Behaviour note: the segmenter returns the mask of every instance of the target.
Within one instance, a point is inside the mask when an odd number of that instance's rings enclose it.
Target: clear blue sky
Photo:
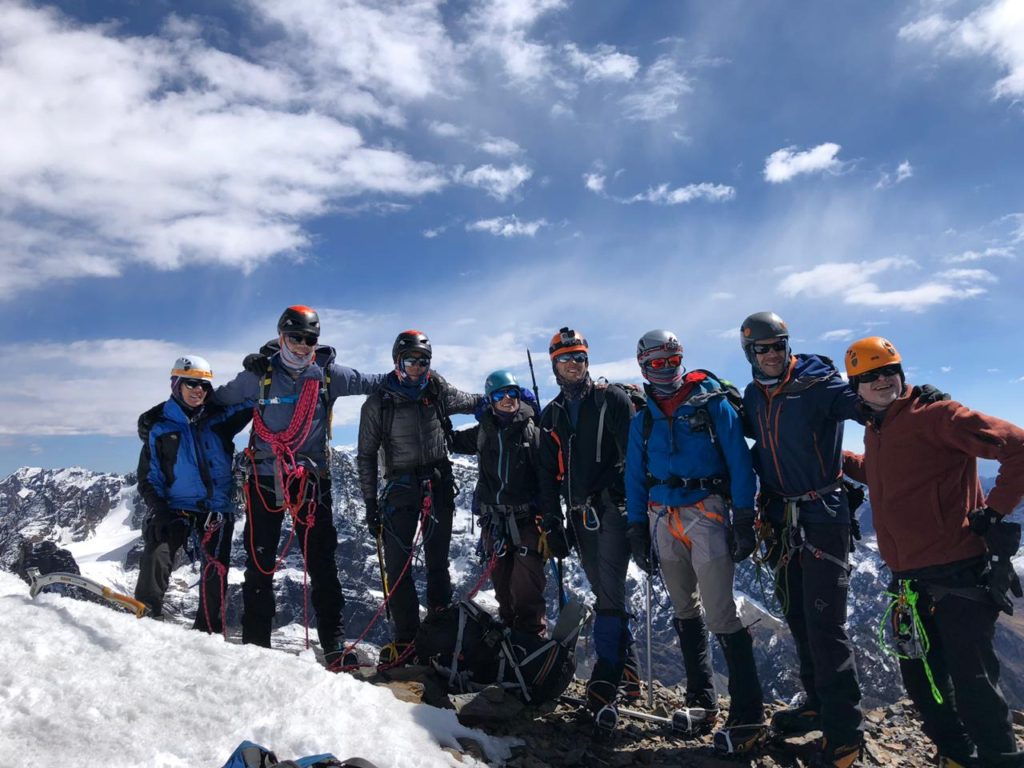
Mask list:
[[[167,396],[170,364],[186,351],[209,358],[221,383],[238,370],[242,356],[272,335],[283,306],[301,302],[321,310],[324,341],[337,347],[341,361],[365,371],[386,370],[395,332],[420,327],[435,341],[435,366],[463,388],[479,389],[488,371],[507,366],[524,373],[526,347],[538,353],[542,396],[554,394],[545,345],[558,326],[570,324],[589,336],[593,371],[635,380],[634,342],[648,328],[671,327],[683,341],[688,366],[710,368],[743,384],[749,377],[736,332],[747,313],[771,308],[788,320],[796,349],[841,357],[850,339],[884,334],[903,352],[911,380],[933,382],[972,407],[1024,423],[1020,295],[1024,236],[1024,4],[1011,0],[907,3],[500,0],[396,3],[362,0],[32,3],[0,1],[0,344],[7,369],[0,381],[0,476],[24,464],[127,470],[137,459],[136,414]],[[359,402],[352,397],[336,407],[336,442],[353,442]]]

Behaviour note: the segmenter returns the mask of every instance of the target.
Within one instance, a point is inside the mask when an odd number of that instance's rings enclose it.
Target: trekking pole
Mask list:
[[[532,382],[532,389],[537,402],[538,410],[541,406],[539,394],[539,390],[536,379],[530,350],[527,347],[527,353],[528,361]]]
[[[383,534],[383,524],[381,524],[376,538],[378,559],[379,564],[382,587],[385,599],[385,604],[386,620],[391,621],[389,593],[384,557],[382,538]]]
[[[646,617],[647,671],[647,704],[648,708],[653,708],[653,678],[652,655],[652,620],[651,616],[652,604],[652,586],[653,570],[647,574],[646,593]]]

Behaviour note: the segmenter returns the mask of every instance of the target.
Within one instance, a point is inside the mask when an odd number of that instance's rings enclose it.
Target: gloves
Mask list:
[[[382,519],[379,508],[378,502],[375,498],[374,500],[365,502],[365,520],[369,531],[375,535],[380,531],[382,524]]]
[[[732,558],[735,563],[740,563],[752,554],[756,547],[756,538],[754,526],[754,511],[750,508],[733,509],[732,542]]]
[[[632,558],[639,568],[646,573],[650,574],[652,570],[651,545],[651,540],[649,526],[646,522],[634,522],[629,524],[627,531],[627,536],[630,546]]]
[[[974,533],[980,536],[984,536],[989,530],[992,525],[1002,519],[1002,516],[995,510],[990,507],[986,507],[969,512],[967,516],[970,530]]]
[[[169,541],[171,528],[176,522],[183,519],[178,513],[166,508],[162,508],[153,511],[146,517],[142,529],[142,535],[145,545],[151,548]]]
[[[246,356],[243,360],[243,369],[259,376],[263,376],[270,370],[271,366],[269,358],[265,355],[260,353],[254,353]]]
[[[847,497],[849,510],[852,518],[856,511],[864,502],[866,497],[865,488],[844,479],[842,483],[844,489]]]
[[[547,545],[553,557],[557,559],[562,559],[568,556],[570,548],[566,535],[561,516],[554,514],[549,514],[542,519],[541,526],[546,534]]]
[[[926,404],[942,401],[946,401],[950,400],[950,394],[941,391],[932,385],[928,384],[924,384],[917,388],[918,392],[916,399],[920,402]]]

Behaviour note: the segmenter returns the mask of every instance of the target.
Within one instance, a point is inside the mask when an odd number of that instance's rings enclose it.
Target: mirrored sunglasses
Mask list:
[[[645,367],[654,370],[661,370],[667,368],[676,368],[680,366],[682,362],[682,355],[672,355],[667,357],[654,358],[645,362]]]
[[[430,365],[431,358],[423,357],[415,356],[417,357],[406,357],[402,359],[405,366],[426,367]]]
[[[490,396],[492,402],[497,403],[507,397],[515,400],[519,399],[521,394],[518,388],[512,387],[508,387],[492,392]]]
[[[196,379],[184,379],[180,382],[182,386],[190,390],[201,389],[204,393],[209,385],[207,381]]]
[[[587,362],[589,356],[584,352],[572,352],[570,353],[563,353],[556,356],[555,359],[557,363],[566,363],[571,362],[579,364]]]
[[[865,383],[871,383],[882,377],[895,376],[899,375],[900,371],[900,366],[895,364],[876,369],[856,376],[858,384]]]
[[[308,346],[315,346],[318,341],[318,337],[314,335],[301,334],[295,333],[289,333],[285,335],[288,340],[295,344],[304,344]]]
[[[770,344],[762,344],[754,343],[752,347],[755,354],[765,354],[772,351],[785,351],[788,345],[788,341],[783,339]]]

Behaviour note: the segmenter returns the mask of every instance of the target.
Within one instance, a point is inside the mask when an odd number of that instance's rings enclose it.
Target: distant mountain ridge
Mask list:
[[[23,468],[0,481],[0,569],[18,572],[35,553],[62,549],[73,554],[82,572],[130,594],[134,589],[141,543],[138,533],[145,512],[132,475],[103,474],[77,468],[54,470]],[[349,638],[358,637],[380,604],[381,590],[375,541],[366,531],[352,448],[337,448],[332,455],[335,520],[340,536],[337,558],[347,604],[345,612]],[[865,702],[870,705],[890,704],[903,696],[895,660],[880,651],[877,626],[885,606],[888,575],[877,554],[867,503],[859,510],[865,537],[854,553],[848,628],[857,653]],[[770,596],[770,577],[745,562],[736,576],[745,621],[752,622],[760,674],[767,695],[788,700],[798,691],[795,651],[783,622],[764,612],[762,589]],[[459,458],[454,469],[459,490],[450,566],[458,600],[477,582],[483,567],[475,553],[479,529],[472,525],[469,507],[476,476],[475,462]],[[303,566],[297,537],[275,581],[278,606],[274,645],[286,648],[299,648],[304,636]],[[654,583],[652,634],[654,676],[668,686],[682,679],[681,657],[671,622],[671,604],[658,578]],[[1004,665],[1004,689],[1015,708],[1024,704],[1024,620],[1021,616],[1001,620],[997,632],[997,648]],[[165,604],[166,612],[190,623],[198,602],[198,572],[183,555],[173,575]],[[228,626],[237,629],[241,605],[242,543],[243,518],[240,511],[236,524],[228,602]],[[636,633],[641,660],[645,664],[645,577],[631,564],[627,588],[633,613],[637,616]],[[570,557],[565,568],[567,588],[589,598],[589,591],[577,562]],[[373,647],[389,641],[389,630],[381,620],[365,637]],[[477,599],[493,608],[493,595],[486,584]],[[557,593],[549,573],[548,603],[553,613]],[[715,669],[726,669],[716,646]],[[588,662],[584,652],[580,674],[585,676]],[[367,646],[363,656],[372,656],[376,649]],[[40,542],[51,542],[57,546],[39,547]],[[287,523],[280,547],[287,541]]]

